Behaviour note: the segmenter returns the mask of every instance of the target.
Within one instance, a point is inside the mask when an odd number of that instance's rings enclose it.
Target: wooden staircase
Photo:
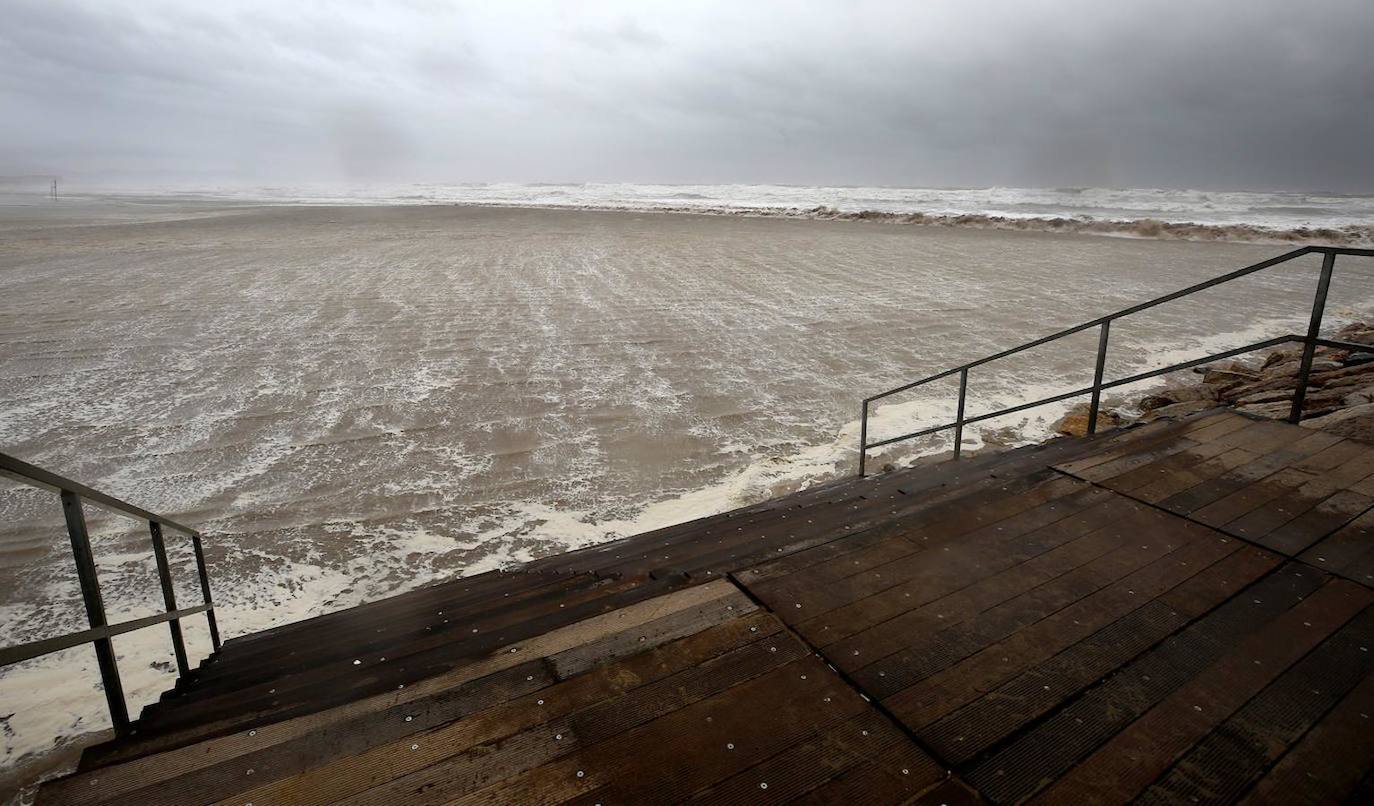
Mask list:
[[[461,579],[232,640],[141,715],[128,735],[87,749],[77,772],[43,786],[39,803],[316,803],[1015,802],[1043,796],[1057,802],[1338,800],[1367,792],[1374,758],[1374,602],[1374,540],[1374,448],[1307,429],[1217,412],[827,485],[736,511],[496,572]]]

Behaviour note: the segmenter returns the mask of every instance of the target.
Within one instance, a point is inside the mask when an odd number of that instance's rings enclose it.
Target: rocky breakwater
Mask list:
[[[1256,359],[1232,361],[1196,368],[1191,376],[1175,377],[1167,386],[1151,391],[1130,405],[1108,400],[1099,415],[1099,428],[1185,415],[1226,405],[1249,415],[1285,420],[1291,412],[1303,346],[1296,344],[1271,351]],[[1318,347],[1315,354],[1302,407],[1301,425],[1345,436],[1374,442],[1374,346],[1367,352]],[[1339,329],[1333,340],[1374,345],[1374,323],[1356,322]],[[1080,435],[1086,432],[1087,404],[1081,404],[1054,426],[1060,434]]]

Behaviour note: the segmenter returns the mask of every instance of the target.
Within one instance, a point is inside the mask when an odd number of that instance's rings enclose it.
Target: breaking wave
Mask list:
[[[1348,246],[1374,245],[1374,224],[1333,227],[1307,227],[1282,228],[1248,224],[1212,224],[1167,221],[1151,218],[1128,220],[1106,220],[1087,217],[1066,217],[1048,216],[1016,217],[977,213],[953,214],[908,213],[873,210],[848,211],[825,206],[810,208],[722,207],[577,205],[578,210],[631,210],[643,212],[869,222],[952,228],[1070,233],[1168,240],[1306,244]],[[499,205],[551,207],[555,205]]]

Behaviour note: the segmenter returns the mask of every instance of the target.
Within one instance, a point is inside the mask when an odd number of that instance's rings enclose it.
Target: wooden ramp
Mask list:
[[[1215,413],[821,487],[756,506],[537,562],[512,572],[483,574],[237,639],[142,714],[133,734],[87,750],[79,772],[43,786],[39,803],[233,804],[648,803],[864,803],[1369,802],[1374,790],[1374,447],[1303,428]]]

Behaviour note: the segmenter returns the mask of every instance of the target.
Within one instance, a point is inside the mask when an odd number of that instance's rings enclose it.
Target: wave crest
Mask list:
[[[905,213],[871,210],[845,211],[823,205],[812,208],[659,207],[651,209],[661,212],[875,222],[926,226],[1025,231],[1063,232],[1170,240],[1264,242],[1356,246],[1374,244],[1374,225],[1350,225],[1342,227],[1300,227],[1287,229],[1248,224],[1209,224],[1163,221],[1158,219],[1110,220],[1081,217],[1013,217],[975,213],[955,214]]]

